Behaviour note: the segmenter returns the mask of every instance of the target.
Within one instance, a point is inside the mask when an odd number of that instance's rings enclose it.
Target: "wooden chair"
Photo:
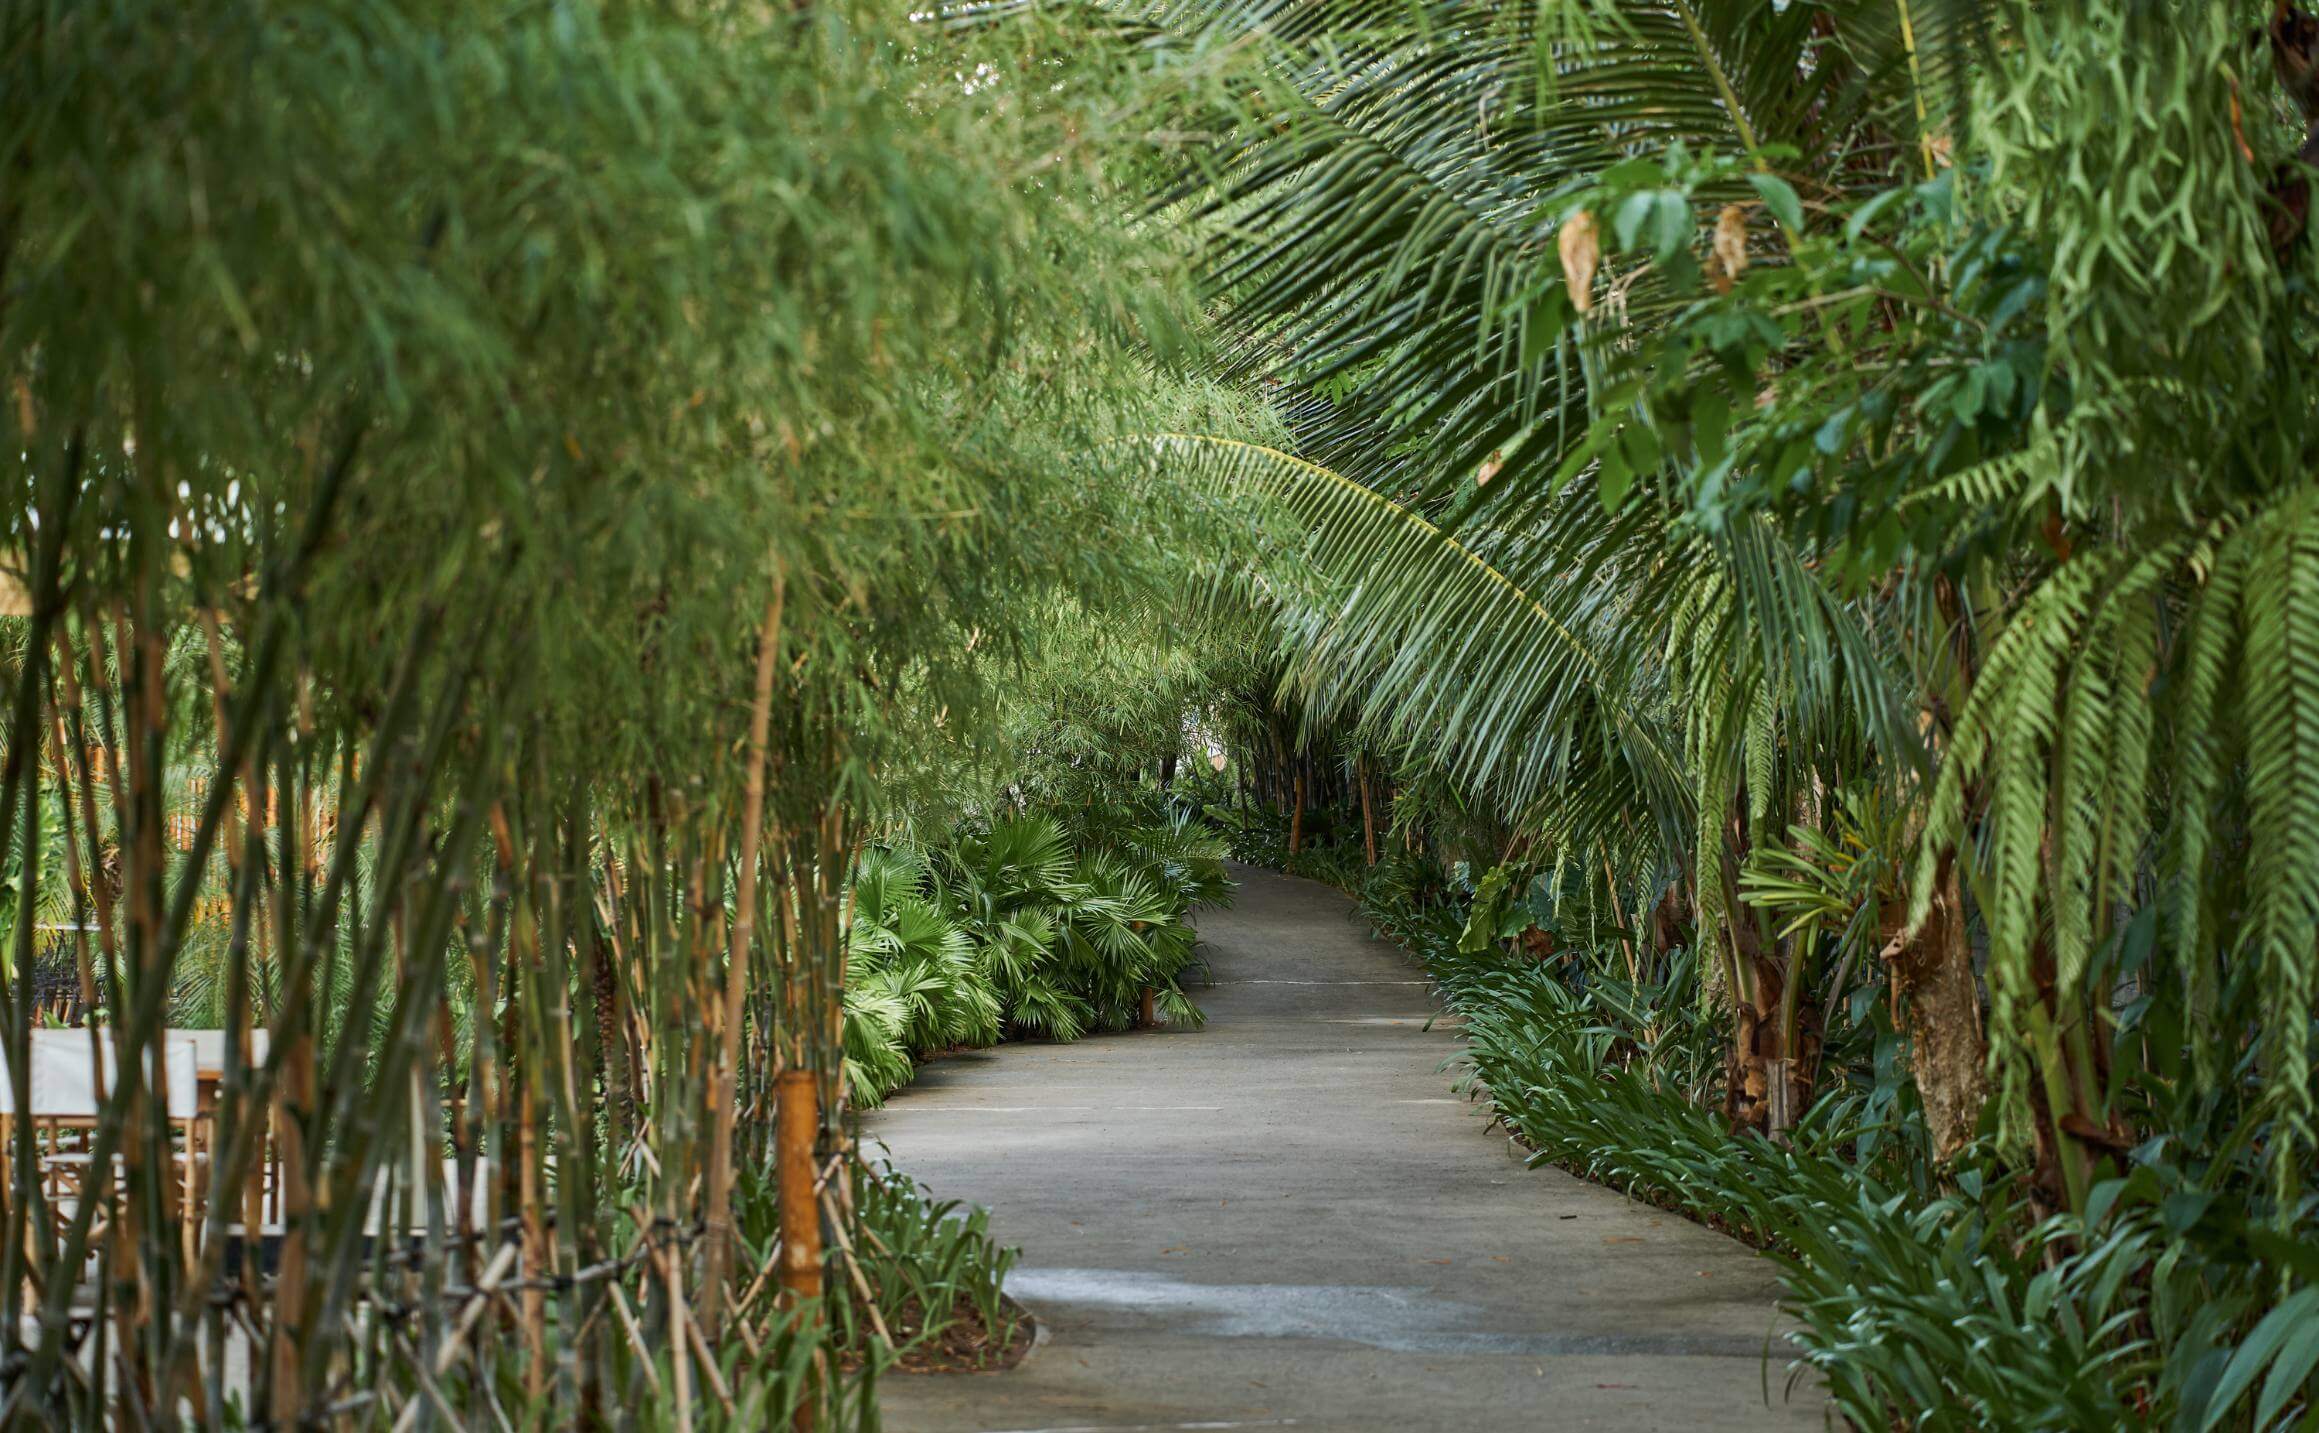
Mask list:
[[[23,1112],[14,1108],[14,1084],[6,1050],[0,1050],[0,1130],[13,1139],[16,1120],[33,1124],[42,1196],[60,1208],[81,1198],[88,1188],[93,1158],[89,1138],[99,1123],[107,1097],[118,1085],[118,1054],[109,1029],[37,1029],[32,1034],[28,1077],[30,1102]],[[175,1195],[188,1256],[195,1251],[200,1225],[201,1191],[207,1158],[205,1143],[206,1112],[201,1104],[195,1041],[177,1032],[166,1032],[148,1051],[147,1088],[163,1095],[163,1110],[173,1140]]]
[[[281,1193],[277,1149],[269,1111],[250,1111],[266,1123],[259,1135],[261,1142],[256,1185],[246,1191],[240,1221],[250,1232],[281,1221]],[[228,1032],[220,1029],[183,1029],[170,1032],[194,1041],[200,1108],[208,1123],[207,1138],[215,1139],[217,1103],[228,1064]],[[249,1030],[247,1067],[253,1069],[266,1061],[270,1048],[268,1032],[262,1028]]]

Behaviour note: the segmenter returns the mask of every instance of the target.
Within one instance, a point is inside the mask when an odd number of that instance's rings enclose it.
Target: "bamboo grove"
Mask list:
[[[865,1286],[842,1063],[849,878],[889,811],[886,780],[978,739],[991,683],[1050,588],[1096,598],[1134,583],[1136,496],[1100,463],[1145,294],[1167,287],[1090,215],[1100,176],[1069,138],[1100,123],[1063,67],[1033,102],[960,90],[946,34],[862,8],[11,4],[0,37],[0,355],[14,499],[6,505],[4,915],[0,1011],[15,1111],[28,1109],[36,1037],[98,1041],[107,1080],[69,1189],[35,1120],[12,1122],[0,1272],[6,1421],[419,1425],[852,1422],[868,1394],[821,1323],[828,1300]],[[176,1145],[165,1037],[184,1023],[222,1028],[226,1050],[202,1150]],[[1051,64],[1047,31],[1011,31],[1010,64]]]

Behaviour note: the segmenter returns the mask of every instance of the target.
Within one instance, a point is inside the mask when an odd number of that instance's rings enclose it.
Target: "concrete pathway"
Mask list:
[[[1010,1373],[889,1377],[881,1393],[891,1430],[1389,1429],[1814,1427],[1823,1423],[1818,1397],[1787,1385],[1772,1267],[1736,1242],[1552,1169],[1527,1171],[1448,1088],[1452,1033],[1424,1028],[1434,1006],[1414,963],[1355,924],[1345,897],[1319,884],[1238,867],[1239,903],[1199,921],[1217,985],[1200,994],[1206,1028],[1098,1038],[1067,1046],[1022,1045],[936,1063],[864,1127],[937,1196],[989,1205],[997,1237],[1024,1250],[1009,1287],[1046,1325],[1041,1344]]]

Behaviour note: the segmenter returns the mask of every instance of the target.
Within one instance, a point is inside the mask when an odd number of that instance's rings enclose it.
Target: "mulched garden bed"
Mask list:
[[[1029,1312],[1009,1297],[1005,1301],[1012,1318],[1002,1344],[999,1332],[988,1326],[971,1302],[962,1300],[945,1327],[933,1339],[924,1339],[925,1315],[915,1297],[905,1302],[900,1315],[889,1324],[896,1343],[905,1350],[888,1371],[909,1374],[982,1374],[1004,1372],[1016,1366],[1027,1356],[1035,1340],[1036,1324]],[[850,1353],[842,1359],[848,1368],[858,1367],[858,1356]]]

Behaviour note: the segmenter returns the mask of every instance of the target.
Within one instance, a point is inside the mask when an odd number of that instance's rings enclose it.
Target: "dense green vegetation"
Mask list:
[[[856,866],[845,1001],[846,1070],[857,1104],[874,1105],[912,1078],[914,1057],[993,1044],[1009,1033],[1067,1041],[1092,1033],[1126,1030],[1150,1019],[1197,1025],[1201,1015],[1182,984],[1195,955],[1191,911],[1228,901],[1230,888],[1222,870],[1223,840],[1194,818],[1155,801],[1145,811],[1083,810],[1065,820],[1052,815],[1000,814],[927,850],[906,844],[873,849]]]
[[[2204,1170],[2146,1150],[2129,1175],[2108,1181],[2087,1215],[2041,1212],[2024,1173],[1987,1160],[1935,1174],[1890,1019],[1854,1018],[1843,1031],[1851,1050],[1830,1051],[1831,1088],[1779,1139],[1730,1127],[1711,1099],[1721,1073],[1724,1020],[1697,1000],[1696,961],[1683,949],[1636,966],[1631,933],[1536,888],[1516,912],[1444,882],[1439,867],[1403,855],[1378,866],[1361,885],[1365,915],[1420,956],[1463,1023],[1465,1088],[1542,1161],[1556,1164],[1760,1243],[1781,1262],[1801,1363],[1823,1378],[1839,1409],[1859,1427],[1904,1417],[1930,1427],[2274,1426],[2312,1370],[2299,1328],[2309,1300],[2276,1301],[2268,1254],[2293,1267],[2307,1255],[2219,1199]],[[2252,1327],[2235,1349],[2227,1333]]]
[[[1169,433],[1158,450],[1223,493],[1267,492],[1285,505],[1245,589],[1277,625],[1275,706],[1306,738],[1285,760],[1300,804],[1317,755],[1342,790],[1390,776],[1394,827],[1459,894],[1449,984],[1486,1036],[1475,1056],[1506,1117],[1554,1157],[1751,1228],[1790,1251],[1808,1351],[1862,1422],[2101,1426],[2141,1418],[2192,1427],[2303,1418],[2319,1344],[2307,1334],[2319,1253],[2313,1035],[2319,944],[2319,526],[2314,526],[2313,245],[2304,233],[2313,25],[2291,6],[1678,3],[1490,10],[1430,4],[1258,7],[1221,18],[1242,69],[1186,101],[1222,136],[1183,186],[1234,376],[1263,385],[1284,435]]]
[[[1222,850],[1357,888],[1468,1018],[1476,1089],[1544,1156],[1761,1240],[1785,1261],[1805,1359],[1860,1424],[2241,1427],[2309,1420],[2319,1344],[2319,248],[2308,227],[2319,20],[2274,3],[1768,0],[1480,7],[1439,1],[878,8],[134,0],[104,8],[10,4],[0,26],[0,444],[20,455],[0,517],[0,1045],[21,1107],[36,1025],[64,1011],[131,1070],[77,1139],[98,1187],[54,1198],[46,1136],[16,1123],[0,1220],[0,1420],[545,1421],[862,1422],[881,1368],[944,1344],[1003,1346],[1002,1252],[859,1157],[849,1116],[949,1048],[1192,1021],[1190,910],[1222,897]],[[228,1031],[196,1230],[174,1227],[178,1171],[197,1164],[144,1056],[188,1022]],[[269,1258],[230,1257],[263,1191]]]
[[[1060,605],[1094,614],[1166,600],[1182,521],[1120,438],[1179,416],[1148,364],[1177,341],[1176,263],[1129,231],[1108,165],[1111,67],[1081,65],[1082,37],[1025,17],[1000,42],[876,9],[237,1],[209,7],[9,5],[0,20],[0,446],[19,455],[0,514],[0,871],[8,875],[0,1031],[16,1108],[26,1105],[34,1026],[66,1006],[127,1070],[65,1152],[102,1176],[60,1197],[49,1134],[15,1121],[0,1226],[1,1421],[546,1422],[855,1422],[877,1365],[901,1355],[835,1306],[912,1277],[863,1221],[881,1216],[847,1118],[845,1011],[856,858],[928,804],[1001,813],[1009,688]],[[1125,838],[1080,846],[1024,906],[1056,932],[992,954],[1001,1019],[1115,1023],[1135,981],[1175,991],[1181,909]],[[215,1022],[229,1052],[197,1157],[145,1057],[182,1021]],[[964,81],[997,61],[1046,74],[1036,93]],[[187,1172],[207,1191],[180,1220]]]

